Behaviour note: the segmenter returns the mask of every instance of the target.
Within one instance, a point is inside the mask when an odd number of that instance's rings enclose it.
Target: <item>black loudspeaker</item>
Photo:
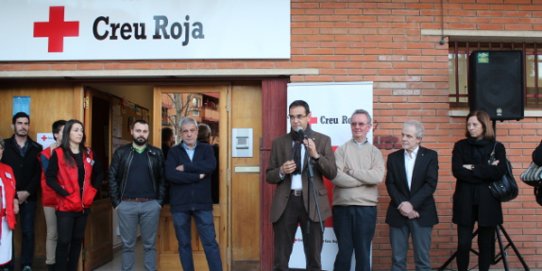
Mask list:
[[[522,51],[475,51],[470,55],[469,64],[469,71],[468,86],[470,110],[482,110],[487,112],[492,120],[521,120],[524,116],[524,72],[523,55]]]

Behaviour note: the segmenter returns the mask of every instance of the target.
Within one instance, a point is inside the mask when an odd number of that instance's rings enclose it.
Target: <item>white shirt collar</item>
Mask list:
[[[404,153],[405,157],[408,157],[412,159],[415,159],[419,150],[419,145],[411,152],[413,153],[410,153],[406,150],[404,150]]]

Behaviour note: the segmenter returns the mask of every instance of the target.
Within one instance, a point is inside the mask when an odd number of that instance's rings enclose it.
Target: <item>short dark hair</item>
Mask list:
[[[135,124],[139,123],[145,125],[149,125],[147,121],[142,119],[139,119],[135,120],[130,126],[131,131],[135,126]]]
[[[301,106],[305,108],[305,114],[307,114],[311,113],[310,110],[308,103],[303,100],[294,100],[289,106],[288,110],[291,110],[291,108]]]
[[[162,142],[164,142],[169,141],[172,136],[173,138],[173,130],[169,127],[163,127],[161,131]]]
[[[61,128],[66,125],[66,120],[58,120],[54,122],[53,121],[52,128],[53,137],[56,141],[56,136],[53,136],[58,133],[59,133]]]
[[[211,129],[209,125],[205,123],[199,123],[198,128],[198,136],[197,140],[200,141],[208,143],[210,143],[211,131]]]
[[[13,114],[12,120],[12,124],[15,124],[17,119],[20,118],[27,118],[30,124],[30,118],[28,114],[24,112],[17,112],[14,116]]]

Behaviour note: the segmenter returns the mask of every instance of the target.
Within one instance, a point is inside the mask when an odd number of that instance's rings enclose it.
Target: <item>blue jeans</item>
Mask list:
[[[21,247],[21,266],[32,266],[33,256],[34,256],[35,238],[34,228],[36,213],[36,201],[26,201],[20,205],[19,210],[20,225],[22,234]]]
[[[338,243],[338,252],[334,264],[334,270],[351,270],[352,253],[355,253],[356,265],[355,271],[371,271],[371,243],[375,233],[377,211],[375,206],[333,206],[333,224],[334,230]]]
[[[140,229],[144,252],[144,266],[146,271],[156,271],[156,249],[155,245],[161,206],[155,199],[150,201],[140,202],[122,201],[117,207],[117,212],[119,220],[119,227],[121,240],[123,245],[122,252],[122,266],[121,271],[134,270],[135,256],[135,247],[137,236],[137,227],[140,226]]]
[[[191,218],[194,217],[202,245],[203,245],[208,265],[210,271],[221,271],[222,267],[220,251],[216,238],[212,210],[193,210],[195,211],[177,212],[172,212],[175,231],[179,246],[179,254],[181,263],[184,271],[194,271],[194,265],[192,253],[191,238]]]

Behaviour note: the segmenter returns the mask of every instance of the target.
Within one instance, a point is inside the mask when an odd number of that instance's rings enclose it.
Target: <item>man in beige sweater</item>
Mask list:
[[[333,217],[334,229],[338,243],[338,252],[334,265],[334,270],[350,270],[352,254],[354,251],[356,262],[356,270],[371,270],[370,254],[372,238],[375,232],[377,212],[376,208],[378,196],[378,185],[383,181],[385,173],[384,160],[381,151],[367,141],[366,137],[372,126],[372,118],[366,110],[358,109],[352,114],[351,121],[352,140],[348,141],[337,149],[335,153],[337,168],[337,175],[333,180],[334,185],[333,200]]]

